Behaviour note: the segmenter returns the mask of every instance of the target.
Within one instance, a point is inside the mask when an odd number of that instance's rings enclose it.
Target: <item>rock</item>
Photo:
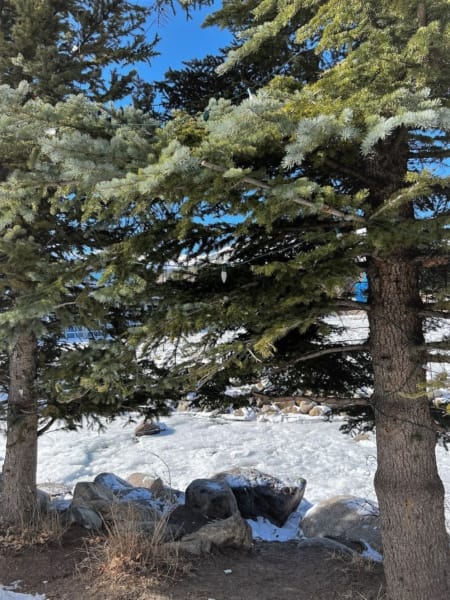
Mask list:
[[[75,522],[87,529],[96,531],[100,531],[103,526],[103,521],[99,514],[93,510],[82,506],[72,506],[70,510],[70,521]]]
[[[119,495],[125,491],[132,489],[134,486],[126,480],[119,477],[113,473],[104,472],[96,476],[94,480],[94,483],[109,489],[114,495]]]
[[[261,412],[262,414],[271,415],[277,414],[279,413],[278,409],[271,404],[264,404],[261,408]]]
[[[170,514],[168,520],[168,527],[172,533],[173,539],[177,540],[188,534],[198,530],[209,522],[209,519],[197,510],[188,507],[184,505],[178,505]]]
[[[302,414],[300,413],[300,409],[295,403],[291,406],[286,406],[286,407],[282,409],[282,413],[285,414]]]
[[[139,530],[148,530],[153,522],[161,517],[161,512],[164,507],[161,502],[154,499],[150,490],[143,488],[137,488],[132,486],[125,481],[112,474],[105,473],[96,477],[95,482],[79,482],[75,487],[71,507],[72,514],[82,523],[84,516],[84,510],[95,512],[104,522],[125,521],[139,524]],[[91,521],[91,513],[87,513],[87,522]],[[80,513],[79,509],[84,509]]]
[[[42,513],[44,513],[48,512],[50,504],[51,499],[49,494],[46,492],[38,488],[36,491],[37,491],[37,501],[38,511]]]
[[[190,410],[191,406],[191,401],[187,400],[179,400],[177,403],[176,410],[180,412],[186,412]]]
[[[273,403],[274,406],[283,411],[286,409],[290,409],[297,405],[296,404],[294,400],[275,400]]]
[[[243,548],[250,548],[252,540],[251,528],[239,514],[235,514],[226,519],[209,523],[192,533],[185,535],[178,543],[178,548],[183,551],[197,555],[210,552],[213,547],[224,548],[224,547]]]
[[[71,506],[72,510],[80,508],[84,509],[88,509],[97,513],[106,519],[110,519],[112,516],[112,506],[114,502],[114,495],[111,489],[94,482],[78,482],[75,487]]]
[[[138,425],[135,429],[134,434],[138,437],[148,435],[152,435],[160,433],[162,429],[159,425],[152,422],[145,422]]]
[[[252,421],[256,419],[256,413],[254,407],[243,407],[232,410],[229,414],[223,415],[223,418],[233,420],[248,421]]]
[[[63,498],[67,496],[71,496],[71,488],[67,485],[62,483],[54,482],[47,482],[43,483],[38,483],[38,488],[49,494],[51,499]]]
[[[158,477],[154,478],[146,474],[137,472],[132,474],[127,478],[127,482],[135,487],[146,488],[150,490],[155,497],[162,497],[165,493],[166,489],[163,482],[161,478]]]
[[[283,526],[288,517],[299,505],[303,497],[307,481],[301,478],[299,486],[289,486],[278,479],[252,468],[236,468],[231,470],[217,474],[214,479],[218,481],[225,481],[231,488],[235,496],[240,513],[246,519],[255,519],[259,516],[266,518],[278,526]]]
[[[239,512],[235,496],[230,487],[225,481],[219,481],[207,479],[197,479],[192,482],[185,491],[185,501],[186,507],[193,509],[199,512],[208,519],[212,520],[217,519],[226,519],[232,515]]]
[[[309,400],[302,400],[299,404],[299,408],[301,413],[304,414],[309,414],[310,411],[317,405],[315,401]]]
[[[325,407],[321,405],[317,405],[313,407],[312,407],[308,414],[312,417],[322,416],[328,413],[329,411],[328,407]]]
[[[378,552],[382,553],[379,513],[378,507],[376,503],[366,499],[353,496],[336,496],[315,505],[307,512],[300,524],[303,534],[307,537],[326,537],[336,540],[341,543],[348,544],[363,542]]]
[[[145,487],[135,487],[125,480],[112,473],[101,473],[94,479],[94,483],[102,488],[110,490],[113,494],[115,503],[114,510],[115,515],[121,514],[134,511],[135,517],[144,520],[157,518],[160,512],[164,511],[166,501],[155,497],[152,491]],[[127,505],[133,505],[128,509]]]

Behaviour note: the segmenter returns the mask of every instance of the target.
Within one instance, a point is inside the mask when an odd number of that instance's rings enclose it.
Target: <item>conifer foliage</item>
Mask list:
[[[276,362],[286,350],[284,366],[300,368],[307,360],[330,355],[351,357],[355,351],[370,357],[373,371],[373,407],[376,421],[378,464],[375,485],[380,506],[387,584],[392,600],[444,599],[448,597],[448,542],[444,519],[444,492],[435,463],[436,428],[429,409],[425,366],[447,361],[448,339],[425,343],[424,334],[434,318],[449,319],[447,278],[432,276],[434,292],[426,298],[422,291],[429,269],[448,269],[449,180],[447,167],[450,120],[448,89],[449,5],[445,0],[358,1],[227,1],[212,20],[239,30],[240,41],[218,70],[228,74],[272,43],[276,48],[287,29],[296,31],[292,59],[314,54],[315,68],[305,75],[277,68],[243,99],[213,97],[198,114],[179,111],[160,134],[164,150],[131,180],[128,191],[144,189],[165,199],[168,205],[182,199],[176,235],[185,242],[177,276],[170,277],[162,288],[150,322],[138,332],[154,340],[156,336],[197,340],[202,353],[183,357],[183,365],[202,387],[222,375],[226,382],[234,370],[252,361],[256,373],[267,360]],[[370,334],[362,344],[332,342],[325,316],[359,309],[367,312]],[[368,303],[355,303],[347,286],[364,272],[368,279]],[[322,334],[322,343],[306,350],[300,343],[304,333]],[[221,262],[228,263],[225,284],[220,281]]]
[[[154,41],[146,41],[143,28],[150,11],[141,5],[122,1],[47,1],[13,0],[0,3],[0,280],[1,298],[0,315],[1,379],[2,391],[7,397],[7,440],[0,506],[1,519],[21,523],[33,518],[36,508],[36,475],[37,435],[59,418],[74,428],[85,415],[110,415],[143,404],[149,413],[155,412],[158,401],[148,406],[146,391],[152,380],[143,377],[144,360],[138,365],[121,338],[141,309],[132,303],[133,290],[143,286],[138,267],[127,279],[126,285],[117,286],[107,267],[116,246],[134,236],[143,236],[159,208],[148,206],[145,223],[132,219],[133,206],[123,207],[118,218],[109,204],[100,202],[92,193],[95,183],[143,166],[146,154],[151,152],[157,122],[136,108],[120,110],[104,104],[105,100],[117,100],[140,89],[136,69],[126,67],[147,60],[154,54]],[[66,339],[68,329],[82,330],[81,339]]]

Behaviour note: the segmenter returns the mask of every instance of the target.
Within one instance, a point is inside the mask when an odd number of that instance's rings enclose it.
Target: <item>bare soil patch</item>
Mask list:
[[[30,547],[14,548],[9,545],[0,545],[0,583],[4,585],[20,580],[18,591],[45,595],[50,600],[381,600],[384,596],[384,580],[381,565],[335,555],[322,548],[299,548],[294,542],[282,543],[255,543],[250,551],[234,550],[221,551],[202,558],[182,558],[178,576],[166,580],[154,574],[139,571],[128,574],[103,572],[91,557],[95,547],[105,543],[104,538],[90,536],[82,528],[72,527],[59,541]]]

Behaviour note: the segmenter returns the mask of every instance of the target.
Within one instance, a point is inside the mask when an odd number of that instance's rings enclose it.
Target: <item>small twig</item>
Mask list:
[[[315,212],[322,212],[344,220],[345,221],[354,221],[362,223],[366,223],[365,219],[357,215],[345,213],[337,209],[335,209],[325,204],[319,206],[310,201],[299,198],[293,198],[294,202]],[[273,191],[273,187],[266,183],[250,176],[245,176],[240,180],[243,182],[268,191]],[[227,172],[227,168],[211,163],[203,159],[200,164],[202,166],[211,170],[223,173]]]

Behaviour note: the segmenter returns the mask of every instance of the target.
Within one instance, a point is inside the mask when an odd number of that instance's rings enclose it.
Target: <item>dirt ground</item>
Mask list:
[[[85,530],[72,527],[59,541],[26,547],[16,548],[10,544],[0,544],[0,584],[7,585],[19,580],[20,584],[16,591],[24,593],[43,594],[50,600],[346,600],[380,600],[384,598],[382,569],[380,565],[332,554],[323,548],[298,548],[294,542],[282,543],[255,543],[250,550],[225,550],[200,558],[181,558],[178,573],[168,579],[146,573],[121,574],[119,568],[114,574],[105,572],[92,557],[105,540],[89,537]]]

